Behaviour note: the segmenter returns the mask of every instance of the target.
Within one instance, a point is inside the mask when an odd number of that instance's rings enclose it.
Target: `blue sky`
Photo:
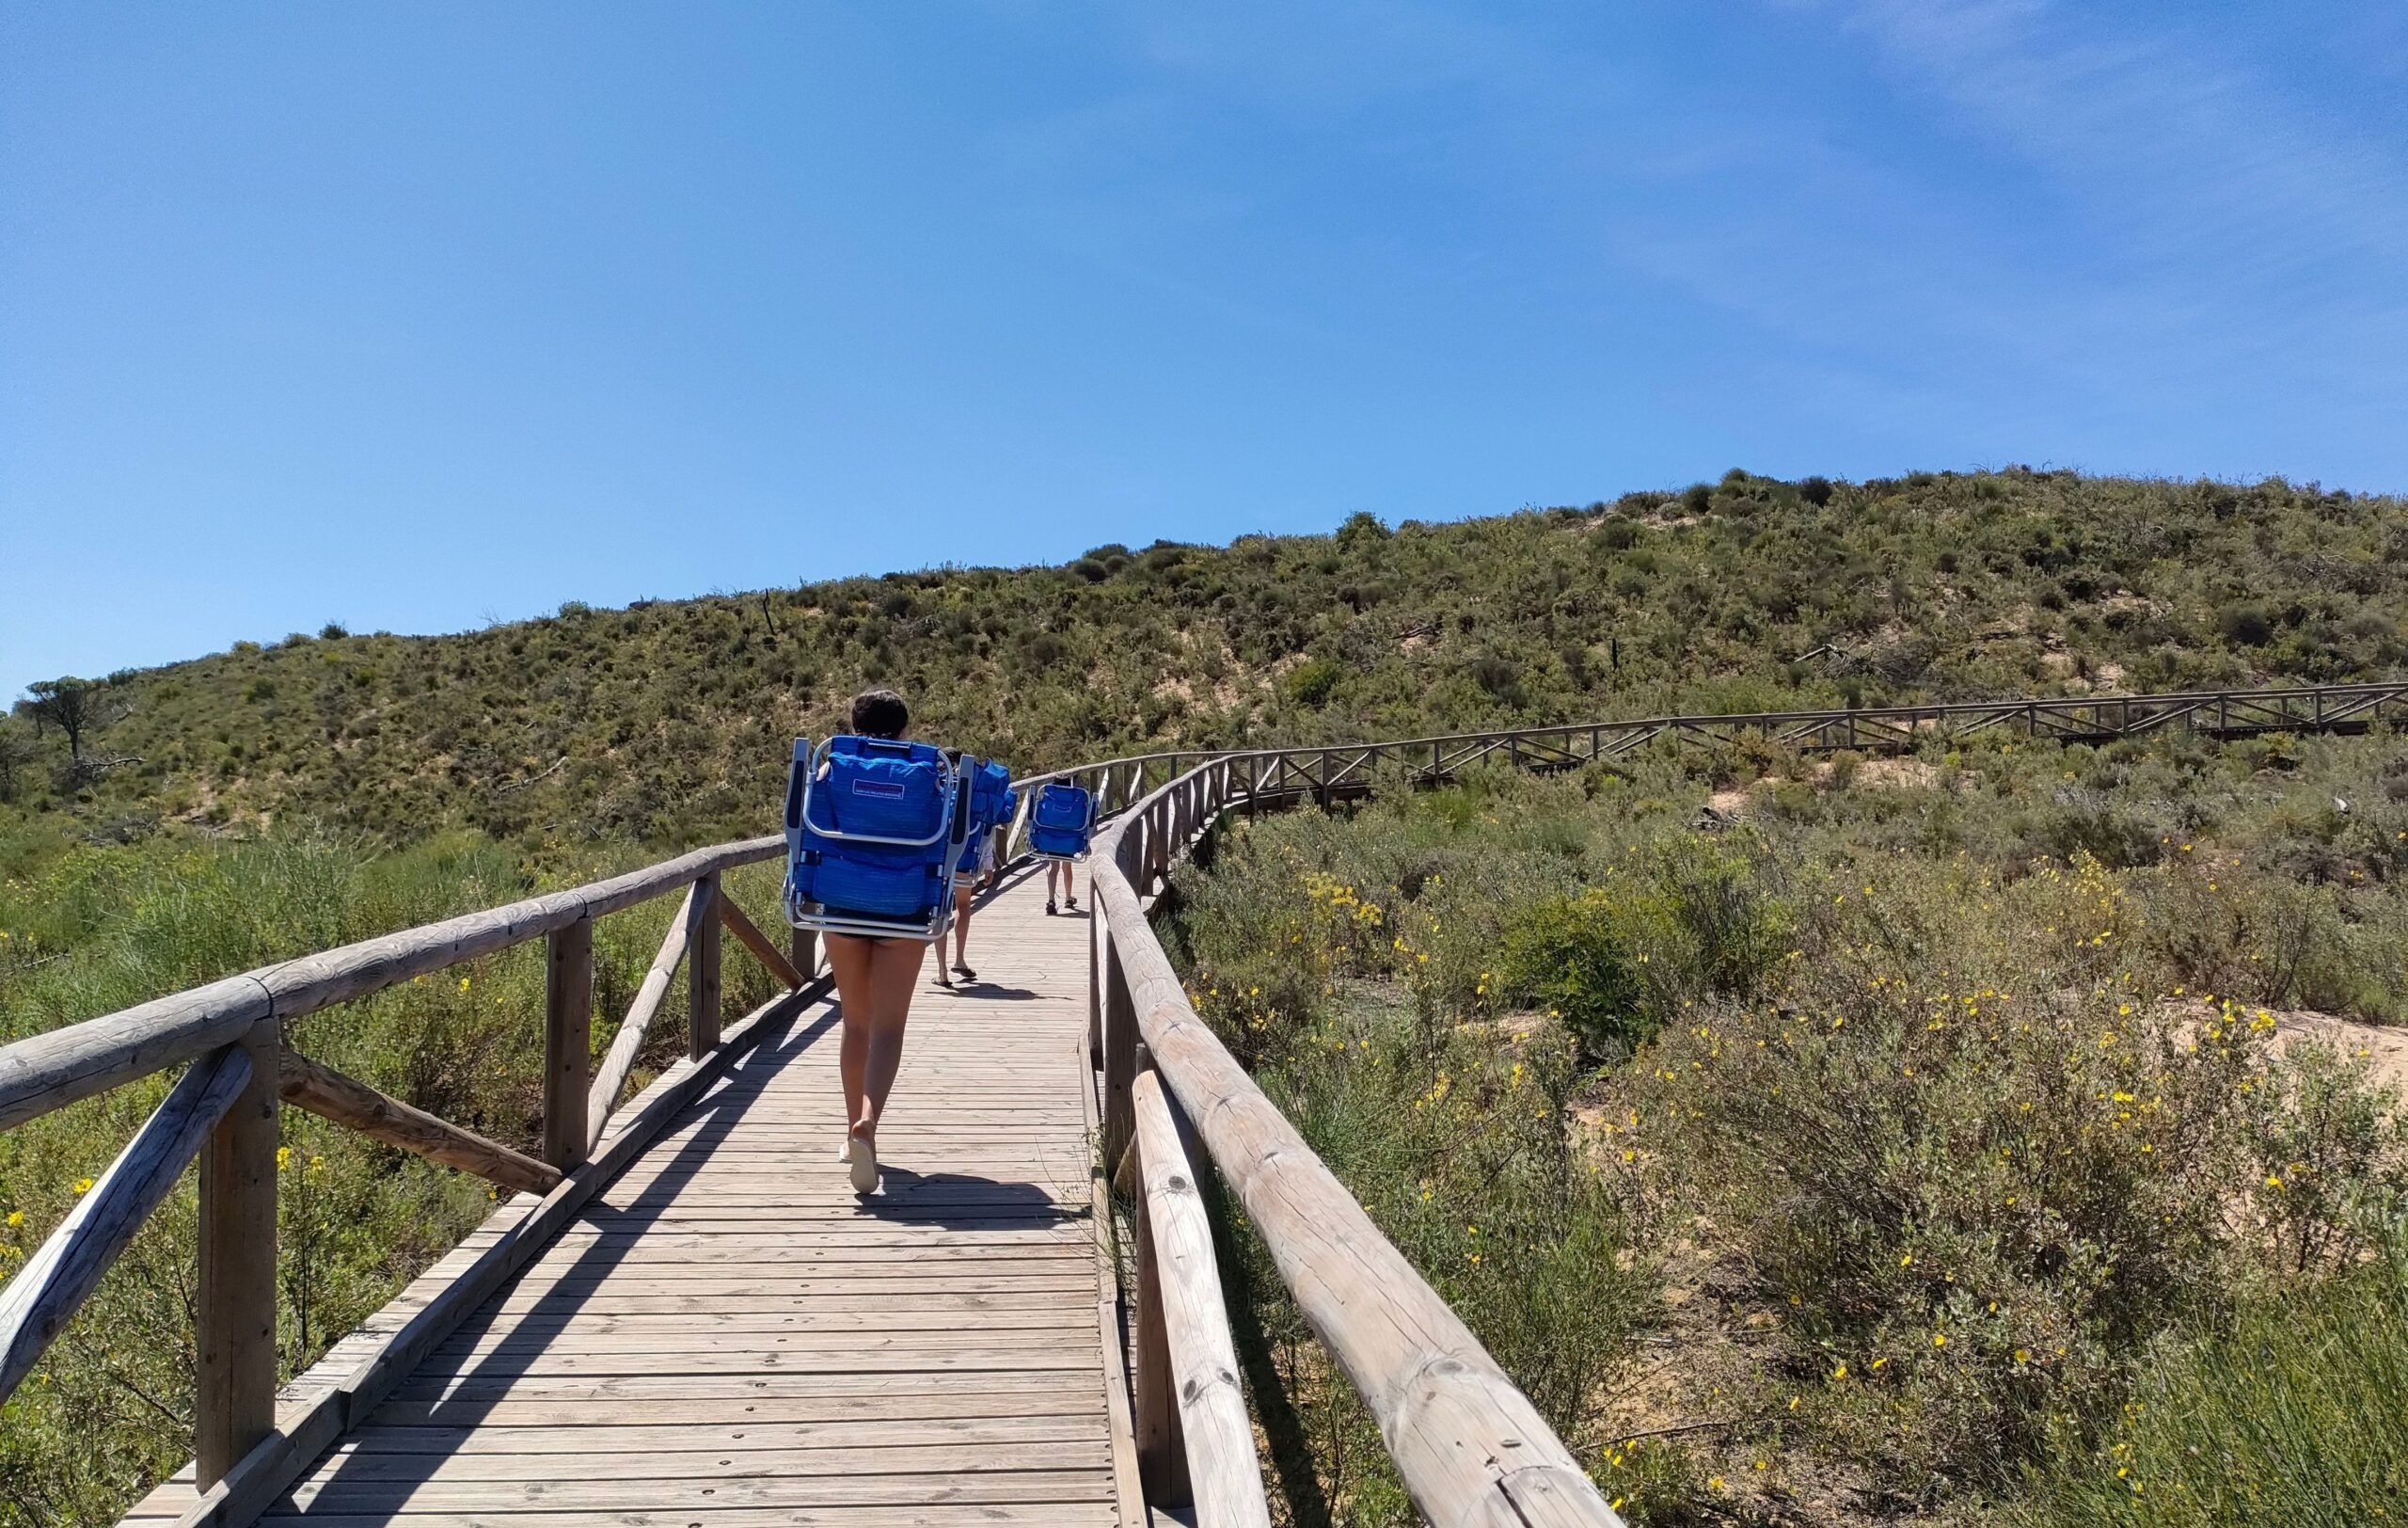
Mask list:
[[[1854,476],[2019,461],[2177,476],[2286,474],[2360,489],[2408,489],[2408,7],[2300,0],[2285,8],[2008,0],[1095,6],[1067,4],[133,6],[17,0],[0,11],[0,695],[36,677],[154,663],[325,624],[430,632],[550,610],[933,564],[1054,561],[1099,543],[1327,528],[1354,509],[1434,519],[1751,470]]]

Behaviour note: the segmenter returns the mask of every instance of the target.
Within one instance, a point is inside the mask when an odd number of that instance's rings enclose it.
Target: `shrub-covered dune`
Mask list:
[[[2289,485],[2147,482],[2010,470],[1846,483],[1749,476],[1584,506],[1394,530],[1361,513],[1330,535],[1243,537],[1228,547],[1102,547],[1063,567],[934,569],[604,611],[571,604],[553,616],[444,638],[322,632],[116,677],[75,769],[55,728],[36,741],[24,716],[0,727],[0,869],[69,835],[138,836],[162,821],[225,827],[301,817],[403,842],[447,824],[531,842],[681,841],[759,830],[771,808],[787,737],[836,724],[844,699],[871,680],[904,689],[929,732],[1033,769],[1149,747],[1380,737],[1590,716],[2371,676],[2408,662],[2408,503]]]

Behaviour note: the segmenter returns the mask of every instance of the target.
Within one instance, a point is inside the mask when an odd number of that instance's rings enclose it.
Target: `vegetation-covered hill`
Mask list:
[[[572,604],[550,617],[440,638],[323,633],[112,677],[73,762],[65,737],[22,714],[0,727],[0,865],[23,866],[64,837],[135,837],[165,823],[237,827],[297,816],[404,842],[440,825],[467,825],[530,844],[683,839],[760,830],[773,808],[787,738],[827,729],[863,683],[888,682],[911,696],[927,730],[1033,769],[1137,747],[1412,734],[1517,721],[2072,690],[2355,677],[2396,670],[2408,655],[2408,502],[2290,485],[2148,482],[2016,470],[1846,483],[1749,476],[1590,505],[1391,530],[1361,513],[1330,536],[1244,537],[1228,547],[1101,548],[1064,567],[929,570],[607,611]]]
[[[1477,775],[1445,790],[1232,822],[1205,867],[1185,871],[1165,926],[1201,1014],[1553,1423],[1631,1522],[1658,1528],[2215,1528],[2264,1521],[2356,1525],[2396,1518],[2408,1478],[2408,1122],[2398,1095],[2408,991],[2408,758],[2394,730],[2365,738],[2203,744],[2178,735],[2069,750],[1995,736],[1895,761],[1688,753],[1636,760],[1629,777]],[[1370,1528],[1418,1522],[1359,1405],[1234,1214],[1239,1352],[1287,1521]],[[1766,771],[1719,832],[1694,827],[1713,783],[1741,766]]]

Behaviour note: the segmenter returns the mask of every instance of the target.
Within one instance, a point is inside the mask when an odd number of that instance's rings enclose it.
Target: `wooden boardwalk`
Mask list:
[[[951,994],[926,982],[914,1005],[903,1070],[880,1133],[883,1191],[859,1202],[845,1180],[834,1010],[806,1009],[735,1067],[260,1520],[341,1528],[766,1528],[769,1525],[1119,1524],[1134,1491],[1118,1358],[1110,1274],[1090,1212],[1094,1149],[1085,1051],[1088,925],[1085,916],[1044,916],[1042,877],[1022,874],[975,915],[971,955],[982,979]],[[193,1501],[188,1470],[127,1520],[170,1519]]]

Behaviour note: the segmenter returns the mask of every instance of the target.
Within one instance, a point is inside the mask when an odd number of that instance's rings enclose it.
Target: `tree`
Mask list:
[[[83,744],[86,735],[123,716],[123,707],[109,692],[105,682],[64,676],[55,680],[37,681],[27,686],[27,698],[17,703],[16,710],[34,719],[38,732],[47,726],[55,726],[64,735],[70,748],[71,765],[80,769],[84,762]]]

